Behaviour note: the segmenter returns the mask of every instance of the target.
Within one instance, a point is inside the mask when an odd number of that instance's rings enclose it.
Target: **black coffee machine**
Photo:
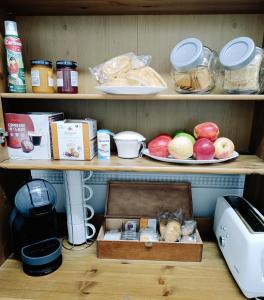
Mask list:
[[[19,189],[15,197],[15,206],[10,217],[10,224],[13,241],[14,251],[17,258],[22,260],[23,262],[24,271],[28,274],[36,276],[47,274],[55,270],[61,263],[61,243],[57,238],[58,234],[58,230],[55,205],[56,201],[56,192],[53,186],[48,181],[40,179],[36,179],[28,182]]]

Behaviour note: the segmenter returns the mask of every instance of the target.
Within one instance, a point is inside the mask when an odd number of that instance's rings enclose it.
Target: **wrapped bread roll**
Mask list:
[[[138,82],[138,86],[151,86],[155,87],[158,86],[158,87],[162,86],[166,87],[167,86],[166,83],[160,75],[152,68],[148,66],[143,68],[132,70],[130,70],[125,76],[127,79],[136,81]]]
[[[128,71],[132,68],[131,59],[128,55],[122,55],[117,57],[116,57],[109,60],[103,64],[102,71],[103,77],[107,79],[108,80],[110,80],[114,78],[123,73],[129,72]]]
[[[125,78],[121,78],[117,77],[119,78],[113,78],[105,83],[104,85],[107,86],[128,86],[129,84],[129,83],[131,84],[131,82],[130,82]],[[136,85],[137,84],[132,84],[132,85]]]
[[[164,220],[160,220],[159,225],[159,229],[161,240],[164,240],[165,232],[167,223],[168,222]]]
[[[192,235],[195,231],[197,226],[197,222],[194,220],[185,220],[182,225],[181,228],[182,235],[185,236]]]
[[[174,220],[169,220],[166,226],[166,228],[164,234],[164,240],[167,242],[173,242],[178,241],[181,235],[181,225],[178,221]]]
[[[107,86],[120,87],[140,86],[155,87],[167,87],[166,83],[163,79],[155,70],[148,66],[150,59],[149,55],[138,56],[133,53],[128,53],[113,58],[100,65],[90,68],[89,68],[91,73],[101,85]]]

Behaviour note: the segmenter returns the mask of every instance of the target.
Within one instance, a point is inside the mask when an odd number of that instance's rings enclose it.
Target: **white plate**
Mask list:
[[[144,149],[142,152],[143,154],[156,160],[167,162],[177,163],[182,164],[211,164],[224,162],[238,157],[239,156],[238,152],[234,151],[230,158],[222,159],[202,160],[196,160],[192,158],[186,159],[176,159],[170,156],[166,158],[162,157],[154,156],[150,154],[148,149]]]
[[[138,86],[106,86],[100,85],[102,86],[96,86],[97,89],[103,92],[111,94],[118,94],[129,95],[127,94],[134,95],[155,94],[167,89],[167,87],[158,87]]]

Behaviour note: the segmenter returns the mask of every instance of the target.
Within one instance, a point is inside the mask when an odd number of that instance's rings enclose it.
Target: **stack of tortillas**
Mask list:
[[[106,62],[98,67],[96,71],[99,76],[97,76],[97,80],[101,81],[104,86],[137,86],[160,87],[167,87],[166,83],[163,79],[155,70],[150,67],[142,60],[133,54],[129,53],[111,59]]]

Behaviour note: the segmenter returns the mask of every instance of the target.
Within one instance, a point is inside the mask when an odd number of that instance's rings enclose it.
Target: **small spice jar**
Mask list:
[[[69,61],[63,60],[65,61],[57,61],[56,63],[57,83],[57,87],[58,93],[71,93],[73,94],[78,93],[78,72],[76,71],[77,65],[78,64],[74,61]]]
[[[174,81],[176,91],[180,93],[207,93],[215,87],[215,81],[217,78],[218,70],[217,66],[218,60],[218,56],[216,52],[204,46],[200,40],[195,38],[187,38],[178,43],[171,52],[170,59],[173,69],[171,72],[172,77]]]
[[[35,93],[54,93],[54,84],[53,75],[52,62],[47,60],[31,60],[31,72],[32,92]]]
[[[247,37],[239,37],[228,42],[223,48],[220,53],[219,59],[224,69],[221,76],[223,89],[226,93],[237,94],[252,94],[261,92],[264,84],[264,58],[263,49],[256,47],[254,42],[251,38]]]

